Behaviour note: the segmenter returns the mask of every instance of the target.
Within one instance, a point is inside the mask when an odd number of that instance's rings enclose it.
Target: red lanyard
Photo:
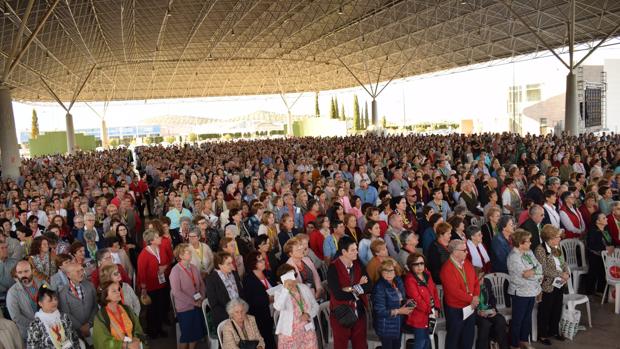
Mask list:
[[[30,292],[29,288],[31,287],[23,286],[24,289],[28,295],[31,301],[36,305],[37,304],[37,300],[36,291],[34,294]],[[36,285],[35,288],[36,290]]]
[[[69,281],[69,285],[72,292],[78,299],[81,299],[81,297],[80,297],[78,292],[76,288],[71,281]]]
[[[123,333],[125,336],[129,336],[129,334],[126,329],[123,319],[121,311],[120,305],[117,305],[118,312],[118,316],[108,307],[110,306],[106,306],[106,310],[108,314],[118,325],[121,329]]]
[[[189,271],[184,267],[182,263],[179,263],[180,268],[191,278],[193,286],[194,286],[195,290],[197,290],[197,287],[195,279],[193,274],[191,271],[191,266]]]

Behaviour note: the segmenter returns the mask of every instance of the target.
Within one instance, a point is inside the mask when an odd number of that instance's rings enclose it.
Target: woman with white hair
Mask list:
[[[223,324],[222,333],[222,347],[228,349],[250,348],[265,349],[264,341],[259,332],[254,316],[247,314],[249,307],[245,301],[239,298],[234,298],[227,303],[226,310],[230,319]]]

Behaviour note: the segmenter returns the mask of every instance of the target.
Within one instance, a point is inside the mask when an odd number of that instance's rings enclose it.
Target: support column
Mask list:
[[[577,83],[576,76],[572,70],[567,76],[566,81],[566,89],[565,112],[564,129],[568,135],[579,135],[579,122],[580,118],[579,111],[579,107],[577,97]]]
[[[67,152],[70,156],[71,155],[75,154],[75,134],[72,115],[70,113],[66,113],[66,123],[67,145]]]
[[[108,149],[109,148],[109,144],[108,131],[107,124],[105,120],[105,119],[102,118],[101,123],[101,134],[102,146],[104,149]]]
[[[288,108],[287,125],[287,135],[291,137],[294,136],[293,128],[292,113],[290,109],[291,108]]]
[[[372,123],[375,127],[379,127],[378,112],[377,107],[377,103],[375,98],[374,97],[371,103],[371,107]]]
[[[12,98],[9,88],[5,86],[0,86],[0,151],[2,176],[3,180],[8,178],[17,179],[20,174],[19,172],[21,164],[14,117],[12,105]]]

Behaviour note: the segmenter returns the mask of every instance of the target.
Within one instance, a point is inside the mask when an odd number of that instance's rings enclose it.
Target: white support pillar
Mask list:
[[[375,98],[372,99],[371,105],[372,125],[375,125],[373,126],[377,127],[379,126],[378,113],[377,107],[377,103]]]
[[[2,177],[4,179],[10,178],[15,179],[19,178],[21,162],[18,145],[16,131],[14,116],[13,112],[11,92],[7,86],[0,86],[0,150]]]
[[[68,112],[66,115],[66,124],[67,146],[67,152],[70,156],[71,155],[75,154],[75,134],[72,115]]]
[[[105,120],[105,119],[102,118],[101,123],[101,134],[102,146],[104,149],[108,149],[109,148],[109,144],[108,131],[107,124]]]
[[[565,112],[564,128],[568,135],[579,135],[579,122],[580,118],[579,111],[579,107],[577,97],[577,82],[575,74],[571,71],[567,76],[566,81],[566,89]]]
[[[290,108],[286,108],[288,109],[287,122],[287,134],[289,137],[293,137],[294,135],[293,128],[292,113]]]

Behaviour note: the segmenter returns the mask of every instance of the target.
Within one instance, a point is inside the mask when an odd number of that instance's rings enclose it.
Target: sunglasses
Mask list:
[[[416,267],[417,266],[423,266],[426,264],[423,262],[415,262],[417,263],[412,263],[412,266]]]

